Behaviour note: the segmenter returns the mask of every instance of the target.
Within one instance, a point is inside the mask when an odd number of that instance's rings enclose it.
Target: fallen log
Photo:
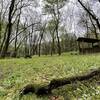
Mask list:
[[[49,89],[51,89],[51,90],[59,87],[64,85],[73,83],[77,81],[81,81],[79,82],[84,81],[85,81],[90,79],[94,77],[95,76],[99,76],[100,74],[100,69],[96,69],[98,70],[95,70],[87,74],[81,76],[77,76],[63,79],[53,80],[51,81],[49,85]]]
[[[32,85],[28,85],[23,88],[20,93],[22,94],[20,95],[24,95],[30,92],[35,93],[37,95],[46,95],[52,93],[52,90],[65,85],[74,83],[74,82],[78,81],[82,82],[80,81],[85,81],[95,78],[93,77],[97,77],[100,78],[100,68],[95,70],[94,70],[90,72],[87,74],[79,76],[72,77],[60,79],[56,79],[52,80],[51,81],[47,86],[39,87],[41,88],[35,89],[36,88]]]

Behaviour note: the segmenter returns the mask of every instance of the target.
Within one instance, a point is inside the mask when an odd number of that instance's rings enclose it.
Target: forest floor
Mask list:
[[[33,59],[26,59],[22,58],[16,59],[0,59],[0,100],[19,100],[19,92],[22,88],[28,84],[37,84],[36,86],[47,84],[53,79],[65,78],[73,76],[81,75],[90,71],[91,70],[98,68],[100,68],[100,54],[82,55],[71,55],[71,53],[64,53],[66,54],[62,54],[62,56],[55,55],[51,57],[52,56],[40,56],[42,57],[35,56],[31,58]],[[66,85],[57,89],[53,90],[53,91],[52,95],[44,96],[37,97],[36,95],[31,93],[23,96],[21,100],[100,100],[100,84],[96,84],[96,81],[94,80],[91,82],[75,82],[74,84]]]

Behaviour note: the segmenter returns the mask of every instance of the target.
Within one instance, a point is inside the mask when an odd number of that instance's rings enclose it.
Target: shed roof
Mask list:
[[[99,39],[87,38],[83,37],[79,37],[77,40],[77,41],[82,42],[93,43],[100,42],[100,40]]]

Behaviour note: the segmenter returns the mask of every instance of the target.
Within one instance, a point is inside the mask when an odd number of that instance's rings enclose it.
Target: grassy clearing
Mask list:
[[[0,100],[18,100],[18,93],[21,88],[27,84],[31,83],[34,84],[47,84],[53,79],[62,78],[77,75],[79,75],[88,71],[91,69],[98,68],[100,67],[100,54],[86,55],[71,55],[68,53],[69,54],[64,54],[61,56],[60,57],[56,55],[52,57],[50,56],[43,56],[39,58],[40,57],[35,56],[31,59],[26,59],[22,58],[18,59],[8,59],[0,60]],[[80,100],[99,100],[100,98],[100,86],[96,86],[95,81],[94,82],[88,83],[77,83],[59,88],[58,89],[53,91],[53,95],[59,96],[59,100],[76,100],[80,98]],[[28,94],[21,99],[24,100],[51,100],[49,99],[53,97],[52,96],[42,97],[38,97],[34,94]]]

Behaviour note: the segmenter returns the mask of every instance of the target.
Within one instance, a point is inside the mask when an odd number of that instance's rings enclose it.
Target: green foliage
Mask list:
[[[67,0],[44,0],[44,5],[45,3],[44,10],[45,12],[49,14],[53,14],[55,9],[60,9],[63,8],[66,3],[66,1],[69,1]],[[58,8],[57,7],[58,5]]]
[[[44,0],[45,2],[46,3],[50,5],[57,5],[58,3],[59,7],[63,7],[61,6],[64,5],[66,2],[67,1],[69,0]]]
[[[47,25],[46,30],[50,32],[51,36],[54,37],[55,29],[56,25],[55,27],[55,23],[54,19],[53,19],[49,21]]]
[[[40,58],[36,56],[35,56],[31,59],[26,59],[22,58],[18,59],[1,59],[0,62],[0,100],[18,100],[19,96],[18,94],[19,94],[20,89],[21,89],[28,84],[38,84],[36,85],[44,84],[48,84],[52,79],[56,79],[60,78],[69,77],[77,75],[81,75],[82,73],[86,73],[91,69],[99,68],[100,66],[100,54],[86,55],[72,55],[69,53],[65,54],[61,54],[63,55],[61,56],[54,55],[53,57],[49,56],[41,56]],[[99,100],[100,98],[100,86],[96,84],[96,80],[93,80],[93,82],[81,82],[83,83],[76,82],[73,84],[58,88],[57,90],[54,90],[52,95],[56,96],[60,96],[62,99],[60,100],[75,100],[79,99],[84,100]],[[22,98],[22,100],[48,100],[52,97],[50,96],[38,97],[34,94],[32,94],[30,93]]]

